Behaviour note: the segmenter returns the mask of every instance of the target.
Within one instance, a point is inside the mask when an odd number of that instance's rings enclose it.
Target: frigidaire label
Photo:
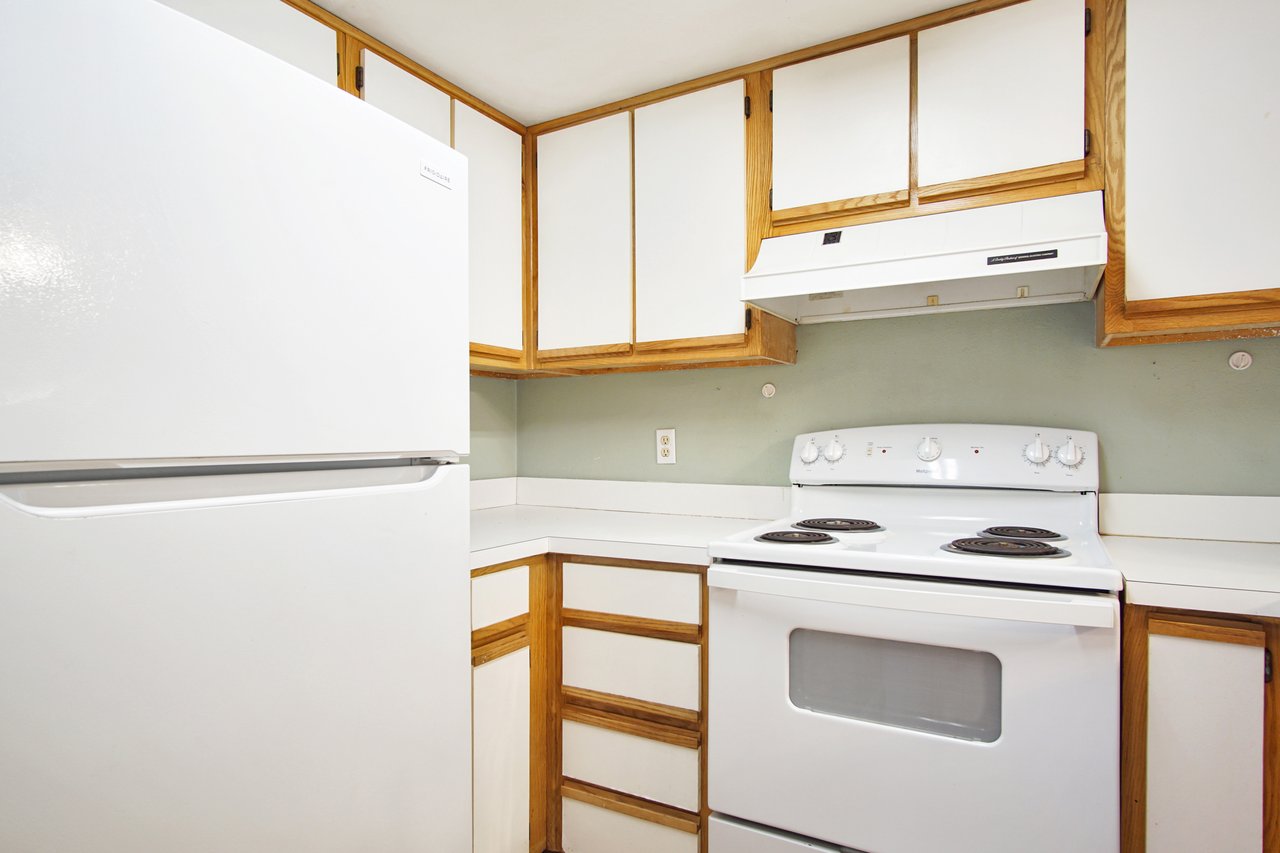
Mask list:
[[[1057,258],[1059,253],[1057,249],[1003,255],[989,256],[987,259],[987,265],[994,265],[1023,262]]]
[[[452,189],[452,180],[451,176],[427,162],[423,161],[420,168],[420,175],[448,189]]]

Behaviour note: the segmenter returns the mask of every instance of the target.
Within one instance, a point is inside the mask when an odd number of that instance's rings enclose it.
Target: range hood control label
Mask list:
[[[1015,263],[1048,259],[1057,258],[1059,254],[1057,249],[1045,250],[1012,254],[991,256],[987,257],[987,265],[993,265]]]

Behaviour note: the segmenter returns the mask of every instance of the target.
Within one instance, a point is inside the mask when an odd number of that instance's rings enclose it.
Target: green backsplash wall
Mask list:
[[[516,476],[517,470],[517,382],[481,377],[471,377],[470,384],[471,429],[471,455],[469,459],[472,479],[485,479]]]
[[[475,451],[476,471],[510,471],[515,456],[503,419],[514,410],[518,420],[518,472],[520,476],[750,484],[786,484],[791,441],[797,433],[850,426],[922,422],[985,422],[1066,427],[1095,431],[1101,439],[1102,490],[1111,492],[1280,495],[1280,340],[1272,339],[1096,349],[1093,344],[1093,305],[1081,303],[803,326],[798,331],[799,360],[796,366],[696,370],[527,380],[493,389],[493,380],[472,380],[473,411],[487,409]],[[677,465],[658,466],[654,460],[654,429],[677,428]],[[1253,353],[1256,362],[1243,373],[1229,369],[1226,358],[1237,349]],[[777,385],[776,397],[764,400],[759,389],[766,381]],[[492,445],[500,459],[481,459]]]

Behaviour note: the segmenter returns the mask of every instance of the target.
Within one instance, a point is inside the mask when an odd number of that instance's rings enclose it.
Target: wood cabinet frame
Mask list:
[[[1125,184],[1126,0],[1094,0],[1095,4],[1105,6],[1103,25],[1106,58],[1105,91],[1106,112],[1105,205],[1109,245],[1108,260],[1096,318],[1098,345],[1103,346],[1280,336],[1280,288],[1131,301],[1125,295]]]
[[[1147,707],[1148,645],[1150,634],[1181,636],[1212,641],[1265,646],[1274,660],[1280,652],[1280,619],[1239,616],[1132,605],[1125,605],[1122,623],[1121,827],[1121,848],[1124,853],[1144,853],[1146,846]],[[1280,683],[1274,677],[1265,686],[1264,735],[1263,850],[1280,850]]]

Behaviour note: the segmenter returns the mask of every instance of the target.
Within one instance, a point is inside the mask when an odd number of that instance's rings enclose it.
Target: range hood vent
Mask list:
[[[806,323],[1090,300],[1097,287],[1108,254],[1101,191],[1096,191],[765,239],[754,267],[743,279],[743,299],[789,320]]]

